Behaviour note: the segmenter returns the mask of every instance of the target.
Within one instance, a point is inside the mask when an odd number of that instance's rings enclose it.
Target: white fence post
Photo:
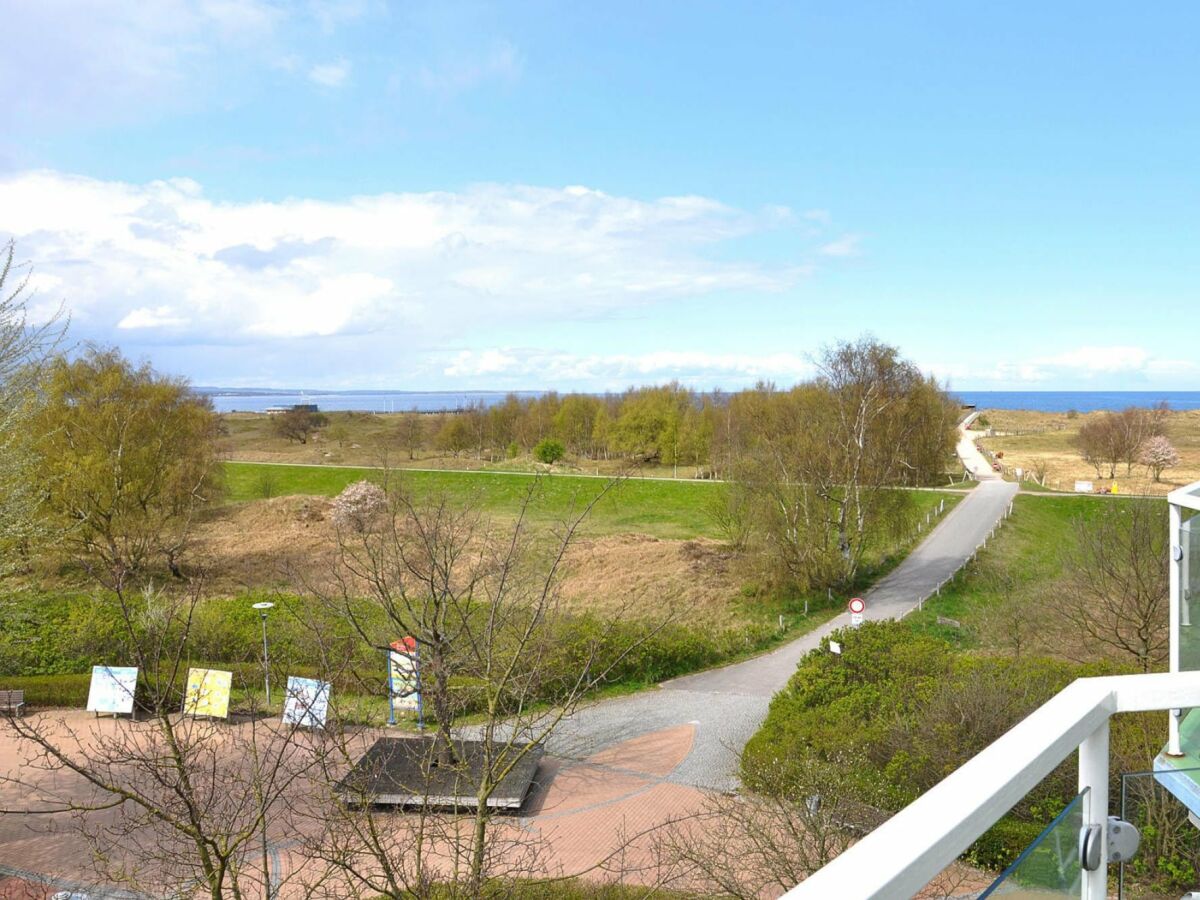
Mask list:
[[[1099,824],[1101,845],[1100,864],[1095,871],[1084,870],[1081,891],[1081,900],[1106,900],[1108,877],[1106,834],[1108,809],[1109,757],[1109,724],[1107,720],[1080,744],[1078,754],[1078,787],[1081,793],[1084,789],[1090,790],[1084,806],[1083,827]]]

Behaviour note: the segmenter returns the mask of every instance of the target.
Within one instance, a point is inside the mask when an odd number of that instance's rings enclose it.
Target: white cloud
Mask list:
[[[308,76],[311,81],[321,86],[331,88],[338,88],[343,86],[349,78],[351,66],[347,60],[343,59],[335,62],[316,65],[309,70]]]
[[[140,307],[131,311],[116,324],[119,329],[139,329],[181,327],[187,324],[188,320],[184,317],[177,315],[170,306],[163,305],[155,308]]]
[[[40,0],[36,2],[12,4],[6,11],[0,34],[0,103],[17,126],[52,119],[78,124],[99,117],[133,117],[156,105],[192,100],[183,87],[186,83],[201,84],[206,80],[196,77],[216,52],[267,51],[284,13],[281,7],[265,0],[157,0],[148,3],[108,2],[81,3],[76,0]]]
[[[818,248],[818,253],[825,256],[840,258],[856,256],[860,253],[860,246],[861,236],[853,234],[848,234],[825,244]]]
[[[926,368],[942,378],[948,378],[958,383],[1037,388],[1046,384],[1087,386],[1119,379],[1125,389],[1133,389],[1140,383],[1166,379],[1193,378],[1200,374],[1200,364],[1190,361],[1159,358],[1143,347],[1131,345],[1084,345],[1054,353],[992,363],[968,362],[930,364]]]
[[[21,257],[33,261],[39,278],[68,301],[79,337],[105,338],[119,331],[171,330],[173,340],[222,346],[316,336],[395,333],[417,351],[498,327],[592,317],[671,299],[733,290],[777,291],[803,277],[803,268],[770,266],[707,249],[724,240],[779,226],[776,210],[759,216],[695,195],[639,200],[580,187],[556,188],[485,184],[454,192],[361,195],[341,201],[298,199],[236,203],[210,201],[196,181],[181,179],[138,184],[98,180],[48,171],[31,171],[0,178],[0,234],[16,236]]]
[[[447,377],[482,383],[500,377],[512,384],[545,385],[583,384],[617,389],[627,385],[674,380],[701,387],[711,387],[717,384],[744,384],[763,379],[788,384],[812,376],[814,369],[809,359],[789,353],[747,354],[690,351],[657,351],[640,354],[576,354],[530,349],[503,348],[478,351],[461,351],[454,356],[441,372]]]

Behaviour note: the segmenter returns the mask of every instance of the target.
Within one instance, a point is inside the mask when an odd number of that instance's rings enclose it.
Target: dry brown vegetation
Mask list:
[[[739,560],[718,542],[709,540],[664,540],[638,533],[582,538],[570,546],[561,587],[564,600],[579,609],[603,613],[621,607],[631,614],[651,616],[666,607],[688,610],[688,618],[727,622],[741,583]],[[289,496],[223,507],[207,517],[196,530],[193,547],[212,574],[210,590],[229,593],[251,588],[291,588],[296,575],[310,580],[330,570],[338,550],[330,500],[321,497]]]
[[[1071,416],[1064,413],[1047,413],[1034,411],[984,410],[994,435],[989,437],[980,431],[981,443],[992,452],[1003,451],[1005,464],[1035,471],[1044,465],[1047,487],[1071,491],[1075,480],[1089,480],[1099,488],[1111,487],[1115,481],[1120,492],[1162,495],[1177,487],[1200,479],[1200,410],[1169,412],[1166,422],[1166,435],[1180,455],[1180,465],[1163,471],[1161,482],[1156,483],[1145,465],[1135,465],[1131,474],[1126,474],[1124,465],[1120,466],[1115,479],[1097,478],[1095,468],[1084,460],[1074,443],[1080,427],[1103,416],[1102,411]]]

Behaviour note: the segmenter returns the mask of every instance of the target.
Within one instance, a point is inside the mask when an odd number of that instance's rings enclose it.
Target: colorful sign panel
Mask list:
[[[331,683],[289,675],[282,718],[283,723],[302,727],[319,728],[324,726],[326,720]]]
[[[419,691],[417,646],[414,638],[407,637],[392,643],[389,655],[389,689],[393,709],[419,711],[420,700]]]
[[[111,667],[102,665],[93,667],[86,710],[99,713],[132,714],[138,673],[138,667]]]
[[[232,672],[197,668],[189,668],[184,700],[183,712],[188,715],[227,718],[229,705],[232,680]]]

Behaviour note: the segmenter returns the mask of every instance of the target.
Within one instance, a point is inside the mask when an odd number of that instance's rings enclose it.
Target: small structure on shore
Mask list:
[[[298,412],[315,413],[319,411],[318,405],[305,403],[286,406],[280,405],[267,407],[264,412],[269,416],[279,415],[294,411]]]

